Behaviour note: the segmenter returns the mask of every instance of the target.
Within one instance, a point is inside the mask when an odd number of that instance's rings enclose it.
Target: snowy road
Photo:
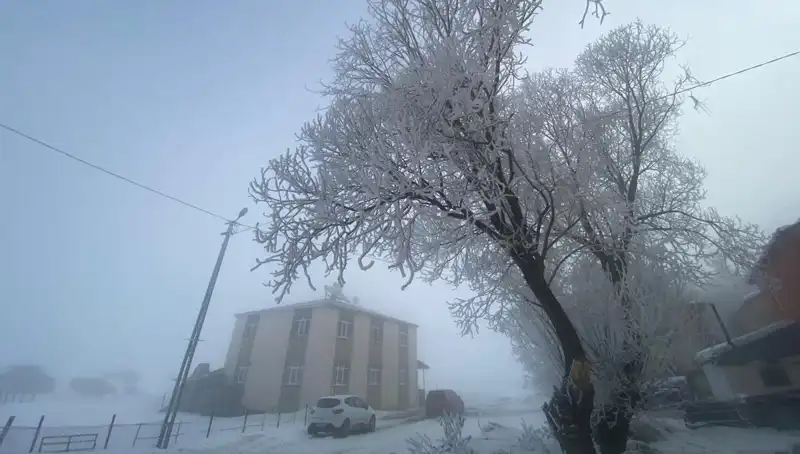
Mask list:
[[[442,436],[442,429],[436,421],[427,420],[393,427],[386,427],[372,434],[354,435],[344,439],[322,438],[310,438],[297,428],[290,428],[286,431],[249,435],[227,445],[194,449],[180,449],[181,454],[398,454],[407,452],[407,439],[419,435],[426,435],[434,440]],[[765,454],[790,452],[794,443],[800,443],[800,434],[761,429],[710,428],[688,431],[679,421],[663,420],[667,424],[661,428],[666,430],[667,439],[654,445],[660,452],[668,454]],[[543,424],[541,413],[529,413],[524,415],[486,418],[467,418],[463,434],[479,435],[481,426],[487,427],[489,420],[511,429],[520,427],[522,421],[535,426]],[[495,449],[487,450],[487,454],[501,447],[506,448],[503,442],[514,443],[515,439],[509,438],[497,444]],[[164,451],[154,451],[153,454],[160,454]]]
[[[184,446],[178,448],[182,454],[304,454],[387,454],[408,452],[406,439],[420,435],[425,435],[435,440],[442,436],[442,429],[436,420],[425,420],[410,423],[389,425],[379,428],[375,433],[352,435],[344,439],[308,437],[301,427],[293,426],[260,434],[247,435],[223,445],[190,447]],[[534,424],[541,424],[540,413],[496,418],[491,420],[516,427],[523,421]],[[464,434],[479,434],[481,424],[486,424],[488,420],[475,417],[467,419],[464,430]],[[164,451],[152,450],[152,454],[160,454]],[[141,450],[135,454],[143,454]]]

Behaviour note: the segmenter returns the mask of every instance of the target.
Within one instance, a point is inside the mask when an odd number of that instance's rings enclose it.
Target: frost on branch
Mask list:
[[[337,271],[341,282],[343,270],[354,257],[363,269],[372,265],[370,256],[386,257],[409,281],[427,269],[425,279],[436,279],[445,275],[454,280],[465,279],[460,270],[498,250],[508,257],[509,250],[544,255],[557,239],[552,227],[564,206],[561,197],[562,169],[527,126],[532,114],[514,94],[523,61],[517,48],[528,43],[524,36],[540,3],[528,0],[419,0],[415,1],[387,0],[370,2],[371,23],[359,23],[351,28],[351,37],[340,41],[334,80],[325,90],[333,101],[325,113],[303,127],[298,148],[272,160],[250,187],[254,200],[268,204],[270,218],[266,228],[257,232],[257,240],[264,245],[268,255],[255,265],[269,264],[274,278],[270,284],[281,300],[301,274],[312,284],[307,270],[312,262],[322,261],[328,273]]]
[[[705,286],[721,268],[741,277],[752,266],[766,238],[758,228],[731,217],[726,217],[705,205],[704,168],[679,153],[674,147],[683,98],[680,93],[694,81],[688,69],[669,83],[662,80],[665,69],[683,43],[671,32],[637,22],[613,30],[590,46],[578,57],[574,69],[547,70],[530,76],[520,84],[519,101],[525,104],[532,135],[551,151],[551,160],[560,162],[562,199],[570,208],[559,217],[555,230],[564,237],[548,252],[547,261],[556,294],[567,310],[591,356],[598,402],[624,405],[615,391],[669,374],[675,352],[674,338],[687,330],[685,305],[693,299],[687,290]],[[525,289],[516,273],[502,261],[476,263],[486,274],[471,281],[479,296],[469,301],[456,302],[452,308],[468,329],[475,318],[488,318],[495,328],[511,336],[515,351],[534,379],[548,389],[559,380],[561,351],[533,296]],[[550,362],[552,367],[543,373],[540,361]]]
[[[480,433],[474,436],[463,436],[464,420],[462,416],[448,415],[440,419],[440,423],[444,431],[444,436],[436,440],[424,435],[420,435],[407,439],[408,449],[411,454],[555,454],[559,449],[553,446],[553,439],[542,429],[531,426],[522,421],[521,429],[510,428],[490,421],[485,424],[479,424]]]
[[[443,454],[447,453],[456,454],[480,454],[470,447],[472,436],[463,436],[462,433],[464,426],[465,420],[462,415],[446,414],[438,420],[444,432],[443,437],[434,441],[429,436],[421,435],[407,439],[410,454]]]

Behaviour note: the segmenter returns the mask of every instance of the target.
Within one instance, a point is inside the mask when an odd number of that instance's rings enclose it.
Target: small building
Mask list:
[[[241,386],[242,405],[252,412],[293,412],[316,402],[321,396],[339,394],[356,394],[364,397],[373,408],[385,410],[404,410],[418,407],[418,382],[417,325],[369,310],[358,305],[334,297],[303,303],[277,306],[261,310],[238,314],[223,370],[230,381]]]
[[[745,397],[777,395],[787,392],[800,394],[800,323],[788,320],[773,323],[751,332],[701,351],[697,355],[697,362],[701,366],[713,396],[718,400],[731,400]]]
[[[735,315],[731,328],[734,335],[742,335],[783,320],[792,320],[800,322],[800,221],[791,225],[780,228],[775,232],[748,281],[759,289],[749,295]]]
[[[705,396],[714,402],[695,405],[693,419],[707,419],[706,414],[721,411],[710,407],[728,405],[729,419],[740,419],[759,426],[798,428],[800,409],[800,284],[800,221],[775,233],[749,280],[758,289],[745,297],[743,303],[735,312],[728,327],[728,339],[698,352],[695,359],[701,370],[692,379],[694,389],[705,388]]]

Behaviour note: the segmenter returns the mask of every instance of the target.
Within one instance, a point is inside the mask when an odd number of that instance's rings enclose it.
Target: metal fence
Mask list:
[[[73,426],[48,426],[46,415],[42,415],[36,426],[26,426],[15,424],[15,417],[11,415],[0,429],[0,453],[6,454],[41,453],[90,451],[120,448],[154,448],[160,431],[162,422],[118,423],[116,415],[112,415],[107,424],[101,425]],[[223,432],[236,432],[245,433],[278,428],[284,424],[306,423],[308,415],[306,410],[282,415],[278,413],[246,414],[241,417],[225,417],[185,415],[175,422],[170,445],[174,445],[184,441],[208,438]]]

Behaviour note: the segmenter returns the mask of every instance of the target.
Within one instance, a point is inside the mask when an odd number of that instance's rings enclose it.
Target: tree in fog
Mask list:
[[[116,389],[111,381],[104,377],[77,377],[70,380],[69,385],[70,389],[80,396],[89,397],[103,397],[107,395],[116,393]]]
[[[268,265],[273,277],[270,284],[280,301],[302,275],[313,288],[308,270],[313,262],[320,262],[343,283],[343,272],[354,259],[363,270],[373,266],[372,255],[387,259],[411,282],[416,277],[469,285],[478,295],[452,307],[468,319],[498,316],[492,305],[513,302],[543,327],[557,347],[558,383],[547,410],[552,429],[565,453],[594,453],[596,440],[602,453],[616,452],[628,429],[593,439],[591,420],[597,376],[591,373],[592,354],[570,312],[579,311],[582,301],[559,271],[584,269],[602,289],[605,301],[619,313],[626,334],[619,335],[622,352],[638,351],[641,340],[630,313],[635,305],[628,267],[636,251],[636,264],[657,264],[655,253],[679,257],[659,229],[671,214],[645,219],[637,189],[630,200],[631,169],[643,174],[642,156],[658,141],[639,139],[637,151],[627,152],[625,143],[611,143],[615,129],[625,126],[615,119],[599,121],[618,104],[600,83],[592,86],[590,69],[584,69],[580,91],[565,93],[597,105],[558,104],[570,114],[551,118],[534,78],[525,79],[520,49],[530,44],[525,36],[541,2],[518,0],[387,0],[370,2],[371,22],[354,25],[348,38],[340,40],[334,79],[326,88],[331,104],[325,112],[303,127],[298,148],[270,161],[251,185],[252,198],[269,206],[269,222],[255,231],[267,254],[255,266]],[[585,108],[586,116],[576,125],[568,123],[570,142],[564,147],[547,134],[548,121],[560,121]],[[616,156],[622,182],[602,175],[603,162],[610,166]],[[629,393],[631,379],[614,386],[611,396]],[[634,126],[650,124],[657,112],[646,111]],[[665,195],[663,210],[669,210],[672,195]],[[618,364],[625,369],[629,361],[623,357]],[[652,231],[639,231],[652,224]]]
[[[140,373],[132,369],[120,369],[106,374],[106,378],[121,384],[126,394],[136,394],[138,391],[138,385],[141,379]]]
[[[327,111],[302,129],[299,148],[271,161],[250,187],[255,201],[268,203],[272,212],[267,226],[256,235],[269,254],[257,264],[271,264],[274,280],[270,283],[281,300],[302,272],[311,285],[307,267],[320,260],[329,272],[338,272],[339,280],[352,259],[364,270],[372,266],[371,255],[389,258],[410,284],[415,276],[466,282],[479,262],[503,257],[519,274],[550,322],[564,353],[564,385],[558,393],[569,394],[580,431],[572,437],[562,437],[566,452],[594,452],[589,421],[592,408],[592,389],[585,350],[573,325],[546,280],[546,258],[551,248],[564,236],[557,233],[560,218],[570,208],[564,183],[569,174],[535,135],[529,133],[534,114],[515,92],[524,61],[518,51],[529,42],[525,35],[541,3],[519,0],[454,0],[370,1],[371,22],[353,26],[349,37],[340,41],[334,80],[326,88],[332,102]]]
[[[566,233],[561,254],[554,254],[556,292],[568,310],[593,358],[594,372],[603,388],[597,397],[603,411],[599,413],[597,435],[612,453],[624,451],[628,421],[641,401],[640,389],[646,380],[663,375],[670,366],[671,338],[682,333],[690,289],[706,285],[720,266],[742,277],[753,265],[766,238],[758,228],[703,206],[705,170],[697,163],[679,154],[674,147],[684,94],[694,81],[686,67],[667,85],[664,71],[682,45],[677,36],[665,29],[636,22],[612,30],[580,53],[573,70],[549,70],[529,76],[522,84],[522,95],[539,115],[535,132],[567,166],[573,209],[558,229]],[[516,346],[530,344],[530,337],[516,322],[504,324],[503,329],[513,332]],[[544,336],[536,343],[546,350],[555,347]],[[533,335],[548,333],[540,327]]]
[[[32,401],[37,395],[52,393],[55,389],[55,379],[46,373],[42,367],[37,365],[12,365],[2,374],[0,374],[0,400],[5,401],[23,399],[29,395]]]

